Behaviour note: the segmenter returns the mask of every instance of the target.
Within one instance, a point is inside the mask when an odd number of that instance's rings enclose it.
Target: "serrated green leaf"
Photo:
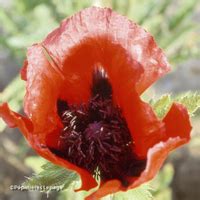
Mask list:
[[[200,93],[198,92],[193,93],[191,92],[187,92],[189,93],[181,94],[176,96],[172,96],[168,94],[167,94],[163,96],[159,98],[161,99],[155,100],[154,100],[151,102],[150,103],[152,106],[154,110],[157,115],[157,116],[161,118],[165,116],[165,115],[169,109],[173,102],[177,102],[182,104],[187,108],[190,115],[193,116],[195,112],[196,112],[199,107],[200,109]]]
[[[111,200],[152,200],[153,198],[152,194],[151,193],[152,188],[151,188],[149,184],[145,184],[141,185],[141,186],[131,190],[129,190],[126,192],[120,192],[115,194],[111,196],[109,196],[106,198],[110,197]],[[103,198],[102,200],[107,200]]]
[[[200,93],[196,92],[196,93],[189,92],[183,95],[181,95],[175,98],[176,101],[182,104],[187,107],[188,110],[191,116],[193,116],[193,114],[198,110],[196,109],[200,108]]]
[[[46,164],[46,160],[39,156],[30,156],[26,158],[25,161],[25,165],[31,168],[31,170],[32,168],[34,172],[38,173],[42,171],[41,167],[45,162]]]
[[[43,170],[39,173],[38,174],[34,174],[32,177],[28,178],[28,180],[23,183],[23,186],[27,187],[42,186],[42,191],[48,192],[56,186],[63,190],[64,189],[66,189],[70,187],[70,185],[79,179],[78,175],[74,172],[53,164],[49,162],[45,164],[42,167]]]
[[[169,109],[172,102],[171,96],[167,94],[167,95],[162,96],[161,98],[156,101],[153,102],[153,108],[156,113],[158,117],[162,118],[168,110]]]

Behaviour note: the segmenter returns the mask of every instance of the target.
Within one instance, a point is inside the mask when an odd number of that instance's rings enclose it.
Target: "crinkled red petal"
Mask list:
[[[146,103],[141,100],[137,93],[130,84],[128,86],[128,83],[125,87],[117,90],[117,95],[119,104],[122,110],[124,115],[133,139],[134,141],[134,145],[135,149],[134,150],[140,158],[146,158],[148,150],[157,143],[164,139],[165,135],[165,127],[163,122],[157,118],[155,114],[149,104]]]
[[[31,120],[34,126],[34,133],[41,137],[45,138],[47,133],[55,129],[58,125],[60,121],[57,115],[56,104],[58,93],[59,86],[62,81],[61,77],[59,76],[52,66],[45,51],[41,45],[38,44],[33,46],[28,49],[27,60],[29,66],[25,65],[26,69],[26,76],[24,75],[27,79],[26,86],[26,93],[24,101],[24,110],[27,115]]]
[[[27,81],[27,77],[26,76],[27,72],[28,62],[27,60],[24,60],[23,66],[22,66],[20,74],[21,74],[21,79],[25,81]]]
[[[186,138],[187,140],[187,142],[190,138],[190,132],[192,128],[191,125],[189,118],[187,109],[182,105],[178,103],[174,103],[171,108],[167,115],[165,117],[163,121],[165,123],[166,129],[166,134],[165,138],[166,140],[170,137],[177,137]]]
[[[78,44],[80,44],[86,38],[96,38],[96,43],[99,44],[99,48],[96,49],[97,55],[104,52],[105,47],[98,42],[98,38],[102,36],[102,35],[110,38],[110,42],[118,44],[130,55],[132,59],[140,63],[144,69],[144,72],[138,81],[137,86],[137,91],[141,93],[160,77],[169,71],[169,65],[165,56],[161,49],[157,46],[152,36],[142,28],[125,17],[120,15],[108,8],[100,8],[92,7],[83,10],[71,17],[63,21],[60,27],[52,32],[45,40],[43,44],[54,56],[61,67],[64,62],[71,52],[71,49]],[[92,57],[93,51],[88,51],[87,57]],[[104,55],[104,59],[112,59],[112,57],[108,57],[105,53]],[[87,66],[82,66],[83,68]]]
[[[8,126],[12,128],[17,127],[19,127],[22,132],[26,138],[27,136],[28,138],[29,132],[32,132],[33,128],[32,122],[27,118],[21,115],[10,110],[7,103],[4,103],[0,105],[0,117],[5,121]]]

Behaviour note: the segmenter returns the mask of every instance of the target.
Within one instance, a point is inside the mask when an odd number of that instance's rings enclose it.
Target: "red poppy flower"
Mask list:
[[[10,127],[18,127],[31,145],[40,155],[54,163],[77,172],[81,176],[82,184],[81,190],[88,190],[98,185],[93,177],[99,171],[101,179],[100,188],[86,199],[97,199],[108,194],[133,188],[153,178],[163,163],[170,151],[189,141],[191,128],[187,111],[182,105],[174,103],[168,113],[163,120],[157,118],[150,105],[141,100],[140,95],[155,81],[169,71],[169,65],[163,52],[157,46],[152,36],[136,24],[107,8],[97,8],[93,7],[84,10],[63,21],[59,28],[50,33],[44,41],[34,45],[28,49],[27,58],[21,72],[22,79],[26,80],[26,95],[24,101],[24,109],[26,117],[20,115],[10,110],[6,102],[0,106],[0,115]]]

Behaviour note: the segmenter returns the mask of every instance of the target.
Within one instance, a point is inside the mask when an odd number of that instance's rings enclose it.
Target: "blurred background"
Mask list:
[[[26,53],[26,48],[34,43],[39,42],[51,31],[58,26],[61,20],[69,16],[82,9],[93,5],[110,7],[141,25],[155,37],[159,47],[163,48],[167,55],[172,67],[173,71],[163,78],[145,93],[145,98],[159,97],[167,92],[175,96],[191,90],[192,94],[200,90],[200,1],[196,0],[103,0],[4,0],[0,0],[0,102],[8,101],[11,108],[16,111],[22,110],[22,102],[24,94],[24,82],[20,80],[18,75]],[[192,118],[193,128],[192,139],[190,144],[171,154],[170,158],[166,162],[158,176],[151,183],[152,191],[155,200],[200,200],[200,115],[197,110],[196,116]],[[38,172],[42,169],[40,167],[45,161],[41,158],[37,157],[28,145],[18,130],[6,128],[5,124],[0,120],[0,200],[26,200],[24,199],[38,200],[47,199],[47,195],[39,192],[28,192],[12,191],[9,189],[10,185],[22,184],[27,176],[31,176],[33,172]],[[49,199],[57,199],[82,200],[82,194],[75,194],[69,191],[58,193],[50,193]]]

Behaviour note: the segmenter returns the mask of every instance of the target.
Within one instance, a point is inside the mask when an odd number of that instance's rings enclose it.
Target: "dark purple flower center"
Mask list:
[[[124,185],[128,185],[127,177],[132,176],[139,176],[144,169],[146,164],[146,160],[139,160],[133,151],[134,142],[132,138],[124,118],[118,106],[114,105],[112,98],[112,88],[105,73],[102,71],[98,70],[94,72],[93,85],[91,89],[92,96],[88,103],[89,104],[75,105],[68,105],[65,101],[58,100],[58,113],[64,126],[63,130],[61,132],[60,138],[57,150],[51,149],[55,154],[81,167],[86,169],[93,174],[98,172],[102,180],[117,179],[121,180]]]

